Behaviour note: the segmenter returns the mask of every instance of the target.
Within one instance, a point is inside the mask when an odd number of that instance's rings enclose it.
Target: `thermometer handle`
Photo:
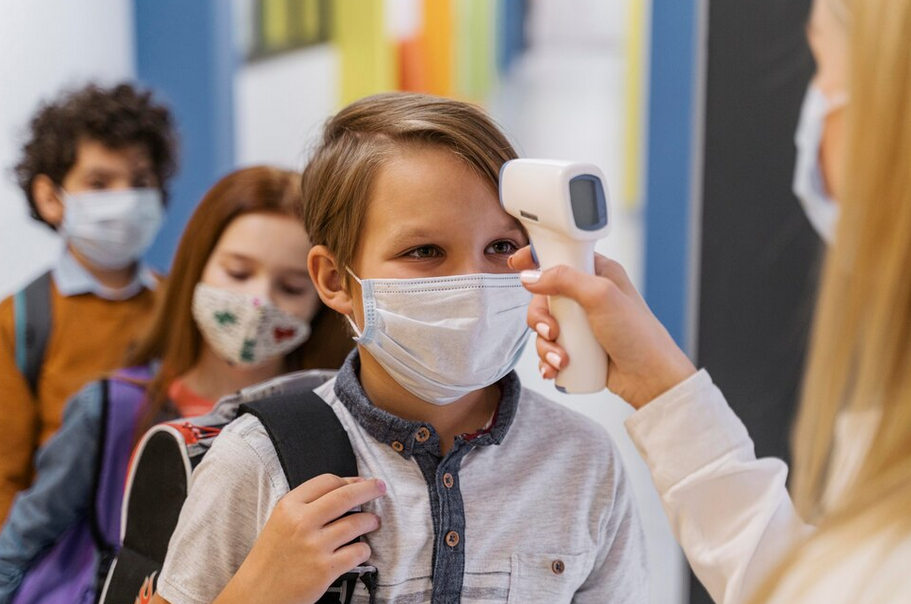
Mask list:
[[[580,305],[573,300],[559,296],[551,296],[549,300],[550,310],[560,326],[560,334],[556,341],[567,353],[570,362],[556,376],[556,386],[560,391],[572,394],[592,393],[599,392],[605,388],[608,368],[608,358],[600,344],[591,331],[586,314]]]
[[[586,314],[580,305],[573,300],[560,296],[550,296],[548,300],[551,313],[559,324],[560,334],[556,342],[566,351],[569,361],[557,375],[556,386],[560,391],[575,394],[599,392],[605,388],[608,368],[608,357],[592,332]],[[594,274],[594,241],[577,241],[562,237],[548,230],[528,228],[541,269],[545,270],[563,264],[589,274]]]

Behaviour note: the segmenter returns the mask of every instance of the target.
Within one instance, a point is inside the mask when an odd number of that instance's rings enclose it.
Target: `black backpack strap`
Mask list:
[[[240,406],[238,414],[249,413],[257,417],[263,425],[272,442],[291,490],[314,477],[327,473],[343,477],[356,476],[358,472],[356,459],[348,435],[332,408],[316,393],[311,391],[304,393],[282,393]],[[317,604],[350,604],[358,579],[366,585],[373,601],[376,590],[377,570],[372,567],[359,567],[341,576],[319,600]]]
[[[249,413],[257,417],[263,425],[272,441],[291,490],[310,479],[325,473],[329,473],[344,477],[357,475],[357,462],[347,434],[333,410],[323,399],[313,392],[303,393],[281,393],[265,399],[241,405],[240,413]]]
[[[89,523],[93,540],[99,553],[99,562],[96,571],[96,587],[102,585],[116,553],[115,546],[106,541],[97,513],[98,507],[96,500],[103,470],[106,453],[108,424],[110,420],[110,379],[101,379],[100,384],[102,396],[101,405],[100,427],[98,441],[98,449],[93,478],[92,495],[91,505],[88,514]],[[101,589],[97,589],[95,594],[100,594]]]
[[[28,383],[33,395],[37,395],[37,387],[43,361],[52,323],[51,310],[51,272],[47,271],[14,295],[14,315],[16,330],[16,359],[18,369]]]

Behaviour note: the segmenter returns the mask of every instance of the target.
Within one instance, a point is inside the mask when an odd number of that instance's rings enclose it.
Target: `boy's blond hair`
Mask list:
[[[302,180],[303,212],[304,224],[313,245],[324,245],[335,257],[339,268],[349,267],[353,257],[375,178],[380,168],[402,148],[424,145],[431,145],[447,149],[462,159],[497,192],[500,168],[507,161],[517,157],[514,148],[488,115],[476,106],[455,100],[427,95],[404,93],[387,93],[364,98],[350,104],[326,123],[322,140],[304,172]]]

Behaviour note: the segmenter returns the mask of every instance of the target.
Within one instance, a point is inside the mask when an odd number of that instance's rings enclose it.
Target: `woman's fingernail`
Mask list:
[[[381,493],[386,493],[387,489],[387,485],[384,481],[380,479],[376,479],[376,484]]]
[[[535,325],[535,329],[538,334],[545,339],[550,340],[550,328],[548,324],[543,322],[540,322]]]
[[[542,378],[546,379],[546,368],[543,364],[539,367],[539,371]]]
[[[558,354],[551,351],[546,354],[545,357],[548,363],[552,365],[555,369],[560,369],[562,362],[562,357]]]
[[[538,282],[540,278],[540,271],[531,270],[527,270],[520,273],[520,280],[524,283],[529,284],[533,284]]]

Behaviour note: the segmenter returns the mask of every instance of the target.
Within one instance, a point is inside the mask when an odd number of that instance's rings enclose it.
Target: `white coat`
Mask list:
[[[649,467],[675,534],[696,574],[718,604],[745,603],[793,547],[815,530],[798,516],[786,488],[787,466],[779,459],[757,459],[747,431],[705,371],[701,371],[630,416],[625,426]],[[892,604],[911,602],[911,535],[904,538],[896,549],[895,543],[859,534],[855,544],[819,542],[790,568],[770,602],[777,604]],[[856,472],[875,428],[875,416],[849,413],[838,419],[833,469],[826,501],[834,500]],[[837,547],[848,555],[839,558],[836,567],[821,569],[811,560]]]

